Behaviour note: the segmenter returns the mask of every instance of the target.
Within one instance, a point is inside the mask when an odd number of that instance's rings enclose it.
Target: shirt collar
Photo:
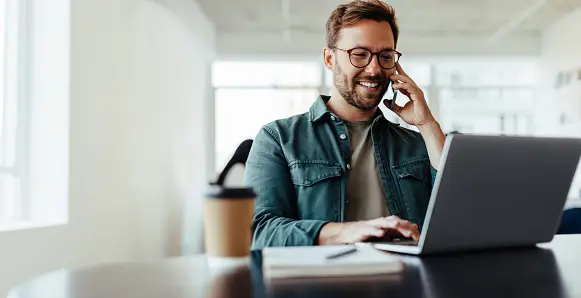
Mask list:
[[[317,122],[321,119],[326,115],[332,113],[327,109],[326,104],[326,103],[330,98],[330,96],[322,95],[320,95],[315,102],[314,102],[309,111],[310,113],[310,121],[313,122]]]
[[[310,122],[317,122],[323,118],[324,116],[332,114],[328,109],[326,105],[327,102],[330,98],[330,96],[324,95],[320,95],[311,107],[309,111],[310,115]],[[379,108],[378,108],[375,115],[374,114],[374,119],[380,118],[384,118],[383,114]],[[338,118],[335,114],[334,116]]]

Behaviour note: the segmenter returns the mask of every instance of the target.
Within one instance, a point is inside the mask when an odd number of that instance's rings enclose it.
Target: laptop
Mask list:
[[[402,242],[364,243],[378,249],[415,255],[498,248],[534,246],[538,243],[551,241],[558,228],[561,216],[581,155],[581,139],[469,135],[456,134],[447,136],[442,157],[442,168],[437,175],[423,225],[419,242]]]

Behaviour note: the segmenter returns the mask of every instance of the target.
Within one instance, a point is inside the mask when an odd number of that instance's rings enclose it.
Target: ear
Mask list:
[[[335,62],[333,50],[327,47],[326,46],[323,50],[324,63],[328,70],[332,71],[334,67],[334,60]]]

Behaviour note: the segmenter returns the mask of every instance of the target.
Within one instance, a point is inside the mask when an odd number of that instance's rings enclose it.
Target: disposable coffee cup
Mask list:
[[[211,185],[207,191],[204,206],[204,235],[206,255],[210,257],[215,257],[233,259],[247,258],[250,254],[250,249],[252,241],[252,221],[254,210],[256,195],[252,188],[231,188],[218,185]]]

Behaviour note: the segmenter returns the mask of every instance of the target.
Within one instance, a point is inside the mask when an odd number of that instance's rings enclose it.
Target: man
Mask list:
[[[325,66],[333,72],[334,83],[331,96],[320,96],[307,113],[271,123],[263,127],[256,137],[247,163],[245,183],[257,192],[257,197],[253,225],[253,249],[269,246],[327,245],[361,242],[377,237],[403,236],[417,240],[419,236],[418,224],[423,222],[445,139],[443,132],[428,107],[422,91],[397,62],[401,54],[395,50],[399,32],[393,8],[378,0],[358,0],[336,7],[328,20],[326,27],[327,44],[323,52]],[[407,123],[416,126],[420,133],[405,129],[385,119],[378,107],[391,79],[394,88],[412,100],[403,106],[395,105],[393,111]]]

